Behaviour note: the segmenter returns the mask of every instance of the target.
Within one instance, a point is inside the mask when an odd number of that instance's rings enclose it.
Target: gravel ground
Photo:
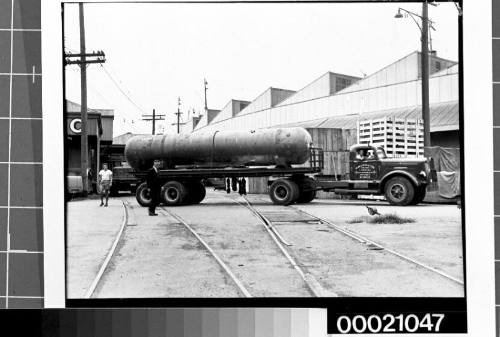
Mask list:
[[[313,220],[303,214],[295,212],[292,207],[281,207],[273,205],[263,195],[249,195],[248,197],[259,211],[269,215],[269,219],[275,221],[281,219],[275,226],[285,239],[293,245],[289,248],[299,261],[324,285],[341,296],[418,296],[463,297],[463,286],[401,259],[383,250],[378,250],[354,240],[324,224],[297,222],[301,220]],[[351,219],[368,215],[364,202],[355,201],[317,200],[310,204],[293,206],[325,220],[359,234],[390,249],[444,272],[458,279],[463,280],[463,264],[460,210],[454,205],[421,204],[417,206],[395,207],[383,202],[373,202],[368,205],[376,208],[382,214],[394,213],[415,219],[416,223],[394,224],[346,223]]]
[[[463,277],[462,245],[460,211],[453,205],[423,205],[403,207],[394,207],[382,202],[370,202],[381,214],[394,213],[415,219],[416,223],[396,225],[359,223],[347,223],[354,218],[368,215],[364,201],[316,200],[309,204],[290,207],[274,206],[266,195],[248,195],[249,199],[256,208],[274,222],[275,229],[292,245],[286,248],[305,271],[310,273],[324,289],[339,296],[422,296],[463,297],[463,286],[388,253],[360,243],[297,211],[300,209],[364,236],[380,244],[459,278]],[[132,196],[120,198],[131,203],[130,218],[116,251],[95,293],[95,297],[234,297],[241,296],[233,282],[222,270],[215,260],[188,230],[166,213],[156,217],[147,217],[147,209],[140,207]],[[200,204],[167,209],[188,223],[214,250],[240,280],[253,296],[264,297],[282,296],[287,297],[311,296],[303,281],[274,243],[260,221],[246,208],[233,201],[244,201],[239,195],[208,190],[206,199]],[[123,213],[120,199],[111,199],[109,209],[99,208],[95,200],[76,201],[68,203],[68,294],[72,297],[80,297],[92,281],[119,229]]]
[[[82,298],[94,279],[99,270],[121,227],[124,213],[122,202],[117,199],[109,199],[108,207],[99,207],[100,200],[81,200],[71,201],[67,203],[67,228],[66,232],[67,256],[67,292],[68,298]]]

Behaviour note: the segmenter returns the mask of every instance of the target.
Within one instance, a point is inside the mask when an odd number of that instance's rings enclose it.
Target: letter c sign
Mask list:
[[[80,118],[76,118],[72,120],[71,121],[69,125],[70,130],[74,133],[79,134],[81,133],[81,120]]]

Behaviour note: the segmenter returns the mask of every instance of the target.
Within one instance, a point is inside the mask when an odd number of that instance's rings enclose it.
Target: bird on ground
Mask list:
[[[366,209],[367,207],[368,213],[372,216],[377,215],[381,215],[377,210],[375,207],[371,207],[366,204],[365,205]]]

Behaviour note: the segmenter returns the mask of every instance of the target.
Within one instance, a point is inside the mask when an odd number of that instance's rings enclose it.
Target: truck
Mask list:
[[[368,145],[356,144],[349,149],[349,179],[340,179],[336,176],[323,174],[324,164],[324,154],[321,148],[315,147],[308,132],[302,128],[277,128],[246,131],[220,131],[179,135],[138,136],[130,139],[125,148],[125,155],[137,178],[144,182],[148,170],[151,166],[154,159],[161,160],[162,165],[158,173],[161,186],[161,200],[168,206],[174,206],[198,203],[204,199],[206,193],[204,183],[205,179],[214,178],[269,177],[269,196],[273,203],[279,205],[286,205],[311,202],[316,196],[317,190],[341,194],[358,195],[362,194],[383,195],[390,204],[401,206],[418,204],[424,199],[427,185],[430,181],[430,164],[426,158],[387,158],[383,149]],[[152,200],[146,183],[142,182],[136,189],[136,199],[141,206],[148,206]]]
[[[112,168],[113,178],[113,183],[110,189],[110,194],[113,196],[117,196],[119,193],[119,191],[130,191],[131,193],[135,193],[137,187],[140,182],[140,180],[136,177],[134,169],[127,165],[122,166],[115,166]]]

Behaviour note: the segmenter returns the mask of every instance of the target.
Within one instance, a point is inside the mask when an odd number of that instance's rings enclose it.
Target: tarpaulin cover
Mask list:
[[[438,188],[439,194],[441,197],[450,199],[458,196],[461,194],[460,185],[460,172],[450,172],[443,171],[437,172]]]
[[[442,171],[451,172],[460,172],[460,148],[446,148],[435,146],[437,147],[430,147],[426,149],[427,155],[428,156],[433,158],[436,171],[438,172]]]

